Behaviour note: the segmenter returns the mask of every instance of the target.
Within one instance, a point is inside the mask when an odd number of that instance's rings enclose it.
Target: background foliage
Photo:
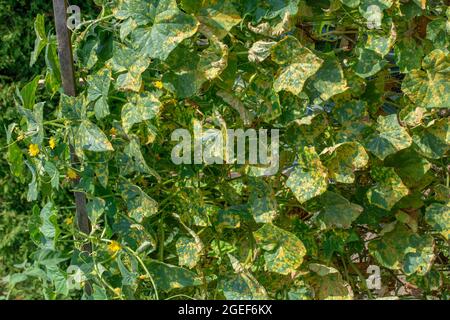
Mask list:
[[[25,198],[33,204],[27,211],[27,231],[35,246],[34,253],[3,280],[10,298],[24,281],[36,281],[47,299],[163,299],[184,298],[207,299],[260,299],[449,298],[449,133],[448,110],[450,106],[449,22],[450,10],[445,0],[271,0],[257,1],[132,0],[96,1],[99,17],[85,20],[73,35],[79,96],[73,98],[60,94],[60,80],[55,41],[49,17],[38,15],[35,21],[36,40],[30,62],[46,63],[41,73],[17,92],[16,119],[6,126],[8,177],[28,183]],[[207,128],[280,128],[280,170],[276,176],[265,176],[264,168],[253,165],[174,165],[171,160],[171,132],[178,128],[192,128],[201,124]],[[72,190],[84,192],[88,198],[88,212],[93,231],[88,236],[76,230]],[[366,286],[367,268],[372,264],[381,267],[381,290],[371,290]],[[381,28],[372,28],[377,6],[382,13]],[[79,164],[70,164],[70,144],[80,159]],[[92,255],[80,250],[86,242],[92,243]]]

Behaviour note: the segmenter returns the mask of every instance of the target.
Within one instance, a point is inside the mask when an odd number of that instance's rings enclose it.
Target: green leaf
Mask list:
[[[394,205],[402,198],[407,195],[408,195],[409,191],[407,187],[403,183],[399,176],[395,172],[393,168],[380,167],[376,167],[372,169],[371,175],[377,183],[367,191],[367,196],[369,203],[383,209],[387,210],[391,210]]]
[[[161,108],[161,104],[157,97],[150,93],[143,93],[141,94],[134,95],[130,98],[129,102],[122,107],[121,118],[122,116],[122,125],[126,134],[133,126],[135,124],[155,118],[158,114]]]
[[[420,153],[429,158],[434,159],[439,159],[443,157],[448,153],[450,142],[450,128],[448,120],[444,118],[439,120],[433,120],[426,126],[422,126],[418,127],[413,130],[413,140],[415,144],[418,148]]]
[[[342,3],[347,6],[351,8],[355,8],[359,6],[360,2],[360,0],[340,0],[341,2]]]
[[[33,109],[35,102],[36,92],[40,78],[40,76],[36,76],[33,80],[25,85],[20,91],[19,97],[22,103],[22,107],[26,109]]]
[[[422,276],[426,274],[430,271],[432,264],[435,258],[434,251],[434,242],[433,237],[429,235],[420,236],[416,234],[410,237],[410,248],[406,254],[404,258],[403,265],[403,269],[406,275],[410,275],[415,273]]]
[[[119,254],[116,260],[122,279],[122,283],[121,281],[122,286],[132,286],[136,285],[137,279],[139,275],[136,271],[130,271],[125,265],[122,260],[122,259],[124,255],[123,254]],[[132,257],[129,257],[130,261],[131,260],[130,258]]]
[[[34,105],[33,110],[31,110],[20,107],[19,108],[20,113],[26,118],[27,122],[27,130],[26,134],[32,137],[31,140],[33,144],[42,145],[43,141],[45,133],[44,134],[43,115],[43,108],[46,102],[41,102]]]
[[[308,160],[303,162],[305,164],[299,164],[290,175],[286,183],[286,186],[291,189],[294,195],[301,204],[323,193],[327,190],[328,182],[328,173],[326,167],[323,166],[318,155],[313,147],[312,148],[306,147],[302,153]]]
[[[44,238],[42,243],[45,248],[55,249],[56,242],[60,233],[58,226],[57,219],[57,212],[52,202],[48,202],[42,209],[40,213],[41,224],[39,230]]]
[[[163,263],[155,261],[151,261],[150,263],[147,263],[147,267],[155,282],[156,286],[158,290],[167,291],[188,287],[197,286],[201,285],[203,283],[195,273],[187,269],[168,264]]]
[[[245,7],[248,12],[254,11],[255,20],[258,22],[263,18],[268,20],[276,18],[282,18],[286,16],[292,16],[298,13],[299,5],[299,0],[261,0],[259,1],[249,1],[245,2]]]
[[[36,170],[34,166],[32,165],[27,161],[25,161],[26,166],[27,166],[30,171],[32,175],[32,179],[30,183],[28,184],[27,201],[29,201],[29,202],[37,200],[38,194],[38,185],[37,181]]]
[[[149,28],[139,28],[133,31],[132,35],[136,46],[139,50],[141,55],[155,59],[166,60],[169,55],[183,40],[191,37],[197,32],[198,22],[195,18],[182,12],[177,6],[176,0],[158,0],[152,9],[154,17],[152,23],[154,24]]]
[[[428,54],[424,59],[422,63],[422,70],[414,70],[407,74],[402,84],[402,89],[412,102],[419,106],[430,109],[433,108],[450,108],[450,57],[444,51],[437,49]]]
[[[368,247],[370,254],[375,257],[380,264],[385,267],[394,270],[402,270],[408,275],[415,273],[423,275],[429,271],[434,257],[433,249],[434,247],[434,242],[432,237],[426,235],[420,236],[411,232],[407,227],[400,223],[396,223],[394,227],[390,226],[384,231],[381,239],[373,240],[369,242]]]
[[[120,155],[119,162],[121,166],[121,174],[125,176],[136,172],[144,174],[149,174],[160,180],[161,178],[157,172],[153,169],[148,166],[142,154],[138,140],[136,138],[132,138],[129,144],[124,148],[124,152]]]
[[[59,188],[59,171],[56,166],[52,162],[48,161],[46,161],[44,165],[44,168],[48,175],[49,175],[51,179],[50,183],[51,181],[52,188],[56,189],[57,191]]]
[[[343,281],[342,277],[338,270],[332,267],[328,267],[324,265],[313,263],[309,264],[309,269],[316,274],[312,279],[312,283],[315,290],[315,297],[320,300],[349,300],[353,299],[353,292],[349,289],[349,285]]]
[[[376,52],[372,50],[367,49],[359,49],[359,54],[357,63],[354,66],[354,70],[357,75],[363,78],[367,78],[373,76],[383,69],[387,65],[387,61],[382,59],[382,57]]]
[[[450,42],[450,23],[448,17],[444,17],[433,20],[427,26],[426,38],[432,41],[436,49],[448,50]]]
[[[336,193],[327,191],[318,200],[322,207],[317,218],[321,222],[328,228],[342,228],[347,229],[351,227],[352,222],[356,220],[363,210],[364,209],[360,206],[352,203],[345,198],[340,195]]]
[[[83,120],[77,129],[77,133],[75,137],[75,143],[76,149],[80,150],[84,150],[96,152],[100,152],[115,151],[104,133],[94,124],[87,120]]]
[[[306,254],[306,249],[301,241],[294,235],[270,223],[265,225],[255,232],[253,234],[258,245],[264,252],[265,266],[267,270],[285,275],[295,272],[298,267],[302,264],[304,255]]]
[[[95,114],[97,119],[101,119],[109,115],[108,96],[111,78],[111,71],[108,69],[102,69],[95,74],[88,76],[87,83],[88,81],[87,100],[90,102],[94,102],[94,108]]]
[[[396,43],[395,50],[395,54],[397,62],[401,72],[408,73],[415,69],[420,69],[422,60],[424,54],[422,46],[416,42],[413,38],[405,38]]]
[[[116,85],[120,90],[127,91],[127,90],[136,92],[140,91],[142,84],[142,79],[141,75],[148,67],[150,63],[150,59],[142,55],[130,48],[118,43],[114,43],[114,49],[112,61],[112,67],[114,71],[121,73],[117,78]]]
[[[7,159],[10,167],[11,172],[15,177],[19,178],[23,177],[25,167],[24,164],[23,155],[22,150],[18,146],[17,144],[13,144],[8,147]]]
[[[378,119],[377,132],[368,137],[365,144],[365,147],[379,158],[383,161],[386,157],[399,151],[408,148],[412,143],[412,139],[409,135],[406,129],[399,124],[396,113],[388,116],[379,116]]]
[[[220,286],[226,299],[231,300],[260,300],[267,299],[267,294],[265,289],[253,276],[235,257],[230,254],[228,254],[229,259],[236,274],[231,276],[227,277],[220,282]]]
[[[385,165],[390,167],[394,167],[397,173],[405,184],[405,185],[409,187],[413,187],[420,183],[421,179],[423,179],[427,173],[431,168],[431,163],[421,156],[411,148],[403,150],[396,154],[390,157],[385,161]]]
[[[402,262],[409,246],[409,239],[412,233],[407,227],[400,223],[396,223],[395,228],[384,232],[381,239],[373,240],[369,242],[368,247],[370,254],[384,267],[395,270],[399,270],[402,266]]]
[[[444,204],[434,203],[429,206],[426,209],[425,217],[425,221],[431,226],[433,230],[439,233],[448,241],[450,238],[450,204],[448,203]]]
[[[278,215],[277,208],[277,202],[273,191],[270,185],[261,179],[253,178],[250,184],[250,194],[248,202],[249,202],[249,210],[257,223],[269,223],[273,221]]]
[[[155,15],[154,8],[154,4],[148,1],[144,0],[120,0],[117,6],[113,10],[114,17],[120,20],[127,20],[132,19],[138,26],[142,26],[151,23],[153,20]]]
[[[98,198],[96,197],[87,203],[86,209],[87,209],[88,216],[90,220],[93,225],[97,224],[99,220],[103,214],[105,210],[106,205],[106,201],[104,199]]]
[[[325,156],[324,164],[328,168],[329,178],[333,179],[341,183],[353,183],[355,179],[354,171],[363,169],[368,165],[369,157],[364,149],[358,142],[348,142],[346,143],[342,143],[329,148],[324,149],[321,154]]]
[[[312,51],[307,48],[302,46],[300,42],[295,38],[291,36],[287,36],[273,47],[272,48],[272,60],[282,66],[277,75],[274,84],[274,88],[276,92],[283,90],[288,91],[296,95],[300,94],[307,79],[314,75],[320,68],[323,62],[323,60],[316,56]]]
[[[45,29],[44,15],[40,14],[39,13],[36,17],[34,24],[34,28],[36,36],[34,47],[34,49],[31,55],[30,64],[30,66],[32,66],[36,63],[37,59],[42,51],[46,46],[48,42]]]

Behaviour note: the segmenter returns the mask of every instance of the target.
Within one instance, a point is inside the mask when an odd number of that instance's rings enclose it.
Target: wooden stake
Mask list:
[[[67,5],[65,0],[53,0],[53,6],[57,40],[58,44],[58,54],[60,62],[60,69],[63,88],[66,95],[72,96],[76,96],[76,90],[74,72],[72,49],[70,34],[67,24]],[[86,206],[86,197],[84,193],[80,192],[74,192],[76,211],[76,217],[79,230],[83,233],[89,235],[91,231],[91,227],[88,216]],[[73,146],[70,146],[71,154],[71,161],[73,165],[77,164],[79,161],[74,151]],[[87,243],[82,246],[82,250],[91,254],[92,250],[90,243]],[[85,287],[86,293],[90,294],[92,290],[88,283]]]

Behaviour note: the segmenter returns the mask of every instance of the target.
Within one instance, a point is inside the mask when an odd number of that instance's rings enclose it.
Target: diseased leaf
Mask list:
[[[261,62],[263,61],[271,55],[271,51],[272,47],[277,43],[273,41],[267,41],[261,40],[256,42],[255,42],[249,50],[248,53],[248,57],[249,61],[254,62]]]
[[[130,130],[133,126],[135,124],[150,120],[157,116],[161,108],[161,104],[157,97],[150,93],[143,93],[134,95],[130,98],[128,103],[123,106],[121,114],[122,120],[122,125],[125,133],[129,133]]]
[[[142,79],[141,75],[148,67],[150,63],[150,59],[140,54],[131,48],[130,48],[118,43],[114,43],[114,49],[112,63],[113,70],[121,74],[116,79],[116,86],[121,90],[139,92],[142,85]]]
[[[224,295],[226,299],[231,300],[260,300],[267,299],[267,293],[264,287],[262,287],[259,283],[249,271],[245,269],[243,265],[232,255],[228,253],[228,256],[232,265],[233,269],[236,274],[228,277],[221,281],[221,287]]]
[[[367,198],[371,204],[383,209],[387,210],[391,210],[394,205],[402,198],[407,195],[408,195],[409,191],[407,187],[403,183],[399,176],[395,172],[393,168],[379,167],[375,167],[371,173],[372,176],[376,182],[374,186],[367,191]]]
[[[382,70],[386,65],[387,61],[382,59],[382,57],[376,52],[372,50],[368,49],[359,49],[359,53],[358,60],[354,67],[354,70],[357,75],[363,78],[367,78],[373,76]]]
[[[263,180],[257,179],[252,179],[250,186],[249,209],[255,219],[256,223],[270,223],[276,218],[277,214],[277,204],[274,193],[269,184],[265,183]]]
[[[433,231],[439,232],[447,241],[450,237],[450,207],[449,203],[444,204],[434,203],[429,206],[426,209],[425,217],[425,221],[432,227]]]
[[[323,166],[314,148],[304,148],[304,155],[308,160],[303,162],[305,164],[299,164],[290,175],[285,185],[292,191],[294,195],[301,204],[325,192],[328,185],[328,173],[326,167]]]
[[[333,56],[324,56],[322,57],[324,62],[320,68],[307,82],[306,88],[312,93],[311,99],[318,98],[322,101],[326,101],[332,97],[347,90],[348,89],[346,80],[341,66],[338,60]]]
[[[341,183],[353,183],[355,179],[354,171],[363,169],[368,165],[369,157],[364,149],[358,142],[350,142],[346,143],[342,143],[329,148],[324,149],[321,154],[325,156],[324,164],[328,168],[329,174],[329,178],[333,179]]]
[[[87,80],[89,87],[88,86],[87,98],[89,102],[94,102],[94,108],[95,114],[97,119],[101,119],[109,115],[108,96],[110,84],[111,76],[111,71],[108,69],[102,69],[93,76],[89,76]]]
[[[378,118],[377,132],[368,137],[365,144],[366,148],[383,161],[387,156],[409,147],[412,143],[412,139],[409,135],[406,129],[401,126],[398,121],[396,114],[385,116],[386,117],[380,116]]]
[[[428,158],[437,159],[444,157],[447,154],[450,147],[450,128],[449,124],[448,119],[443,119],[439,120],[434,120],[430,122],[427,126],[423,126],[416,128],[413,132],[413,140],[418,149],[419,152]]]
[[[101,152],[112,151],[114,150],[111,144],[104,133],[94,124],[87,120],[83,120],[76,130],[75,139],[75,145],[78,150],[84,150],[96,152]]]
[[[434,244],[433,238],[429,236],[420,236],[410,231],[407,227],[400,223],[396,223],[394,227],[384,233],[381,239],[374,240],[369,242],[368,246],[370,254],[375,257],[380,264],[385,267],[394,270],[402,270],[409,275],[415,273],[423,275],[429,271],[434,255],[433,250]]]
[[[276,92],[283,90],[288,91],[296,95],[300,94],[307,79],[314,75],[318,71],[324,61],[316,56],[312,51],[307,48],[302,46],[300,42],[295,38],[291,36],[288,36],[272,47],[272,60],[281,66],[274,83],[274,88]]]
[[[419,106],[430,109],[433,108],[450,108],[450,57],[444,51],[437,49],[427,55],[422,62],[422,70],[416,69],[407,74],[402,84],[402,91],[410,98],[412,102]]]
[[[127,205],[128,212],[130,217],[134,219],[138,222],[142,222],[144,218],[157,214],[158,210],[158,203],[144,192],[142,189],[123,180],[122,180],[119,186],[119,189],[122,196]]]
[[[182,0],[181,2],[182,8],[186,10],[189,13],[193,13],[200,22],[214,32],[214,35],[220,39],[224,38],[230,30],[242,20],[239,13],[233,5],[233,4],[227,1],[222,1],[208,0],[204,1],[188,0]]]
[[[302,242],[294,235],[282,229],[277,227],[272,224],[268,223],[255,232],[253,234],[257,243],[264,251],[264,256],[266,269],[270,271],[286,275],[295,272],[298,267],[302,264],[304,255],[306,254],[306,250]]]
[[[156,261],[152,261],[147,264],[147,268],[151,274],[155,282],[156,286],[158,290],[166,291],[170,291],[174,289],[178,289],[187,287],[198,286],[203,283],[199,277],[193,272],[187,269],[164,263]]]
[[[139,28],[132,32],[133,41],[142,56],[162,60],[166,60],[169,55],[183,40],[192,36],[197,32],[198,25],[198,21],[193,17],[184,13],[178,9],[177,4],[175,0],[159,0],[151,3],[152,23],[152,27],[147,27]]]
[[[203,249],[202,243],[197,241],[192,238],[182,237],[177,240],[176,247],[180,266],[185,266],[191,269],[196,266],[200,258],[200,254]]]

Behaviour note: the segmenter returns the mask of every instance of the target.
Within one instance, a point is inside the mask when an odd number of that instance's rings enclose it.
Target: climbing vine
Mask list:
[[[17,107],[22,117],[7,128],[7,155],[12,175],[29,182],[27,198],[35,204],[29,215],[29,233],[37,248],[32,260],[25,262],[17,273],[6,278],[10,288],[30,277],[40,279],[46,298],[129,299],[350,299],[394,297],[448,298],[450,293],[449,262],[450,210],[449,199],[449,152],[450,65],[449,54],[450,10],[445,0],[179,0],[95,0],[99,16],[82,22],[72,33],[78,96],[72,97],[63,94],[53,21],[40,14],[35,20],[36,40],[30,63],[44,59],[47,67],[17,94]],[[264,166],[252,164],[174,164],[171,157],[175,142],[170,138],[173,131],[180,128],[192,131],[198,124],[207,129],[279,129],[279,171],[273,175],[266,174]],[[83,192],[87,199],[87,211],[92,231],[86,235],[77,228],[73,191]],[[369,269],[378,270],[379,286],[373,286]],[[37,102],[37,91],[49,98]],[[207,145],[209,138],[205,134],[200,143]],[[73,163],[71,152],[80,160]],[[89,243],[93,252],[83,250]]]

